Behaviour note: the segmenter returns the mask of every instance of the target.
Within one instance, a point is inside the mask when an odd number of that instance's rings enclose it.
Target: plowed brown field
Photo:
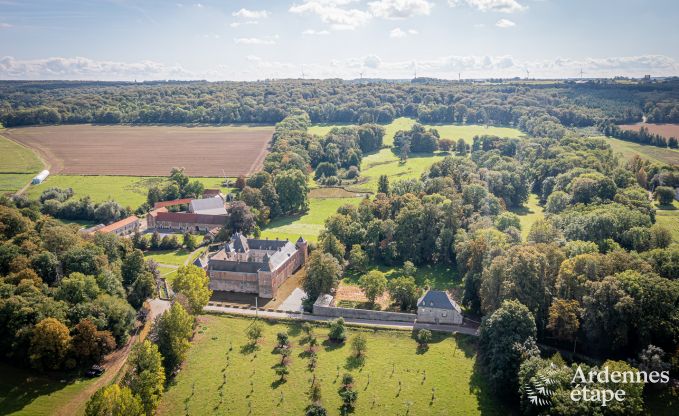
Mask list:
[[[662,136],[666,138],[673,137],[679,138],[679,124],[662,124],[640,123],[635,124],[627,125],[620,125],[619,128],[626,130],[634,130],[639,131],[642,126],[648,128],[649,132],[653,134],[657,134]]]
[[[208,127],[158,126],[117,126],[63,125],[56,126],[15,128],[4,130],[3,135],[34,149],[46,160],[52,174],[159,176],[166,176],[172,167],[183,167],[189,176],[229,176],[248,175],[260,169],[265,158],[274,127],[252,127],[230,126]]]

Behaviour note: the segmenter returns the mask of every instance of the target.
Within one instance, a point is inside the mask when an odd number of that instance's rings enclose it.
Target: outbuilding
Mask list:
[[[446,291],[437,291],[429,290],[418,301],[417,318],[417,322],[421,323],[448,324],[461,325],[463,321],[463,317],[459,306],[450,296]]]
[[[42,171],[32,179],[31,183],[34,185],[36,185],[41,183],[49,176],[49,172],[48,170],[44,170]]]

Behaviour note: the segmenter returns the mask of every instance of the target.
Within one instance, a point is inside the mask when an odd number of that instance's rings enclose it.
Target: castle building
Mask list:
[[[308,256],[308,244],[301,236],[294,244],[286,240],[250,239],[237,232],[232,237],[230,241],[221,246],[215,251],[208,251],[207,258],[197,259],[195,264],[206,267],[210,282],[209,287],[214,291],[226,291],[257,294],[259,297],[274,298],[278,289],[291,275],[305,264]]]

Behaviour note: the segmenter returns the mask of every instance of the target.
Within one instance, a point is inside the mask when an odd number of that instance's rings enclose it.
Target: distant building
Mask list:
[[[417,322],[423,323],[446,324],[451,324],[460,325],[463,321],[463,317],[461,313],[461,309],[446,291],[437,291],[429,290],[418,300],[417,307]]]
[[[121,236],[128,235],[133,233],[138,230],[140,226],[140,222],[138,217],[134,216],[131,216],[126,218],[103,227],[98,229],[96,232],[107,233],[112,233]]]
[[[41,183],[49,176],[49,172],[48,170],[44,170],[42,171],[32,179],[31,183],[34,185],[36,185]]]
[[[105,225],[103,224],[99,224],[88,228],[83,228],[79,230],[79,233],[82,234],[86,235],[93,234],[101,229],[105,227]]]
[[[301,236],[294,244],[287,240],[273,240],[249,239],[237,232],[229,242],[225,244],[217,251],[207,254],[207,262],[203,259],[194,264],[207,264],[207,272],[210,279],[210,289],[217,291],[226,291],[256,294],[261,297],[270,298],[275,297],[278,289],[282,283],[296,271],[306,263],[308,252],[308,244]]]
[[[157,202],[154,205],[154,209],[170,207],[174,206],[187,205],[193,200],[190,198],[185,198],[183,199],[179,199],[167,201],[163,201]]]

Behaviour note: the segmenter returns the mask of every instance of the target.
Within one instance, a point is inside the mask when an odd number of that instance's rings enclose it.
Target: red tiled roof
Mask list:
[[[136,218],[134,215],[118,221],[108,225],[96,231],[105,233],[113,231],[135,222],[139,220],[137,216]]]
[[[190,198],[186,198],[182,199],[178,199],[169,201],[165,201],[157,202],[154,204],[154,208],[158,208],[172,206],[178,205],[189,204],[190,203],[192,199]]]
[[[224,225],[228,216],[224,215],[212,215],[191,213],[169,212],[158,212],[156,216],[156,221],[164,221],[182,223],[203,224],[220,225]]]

